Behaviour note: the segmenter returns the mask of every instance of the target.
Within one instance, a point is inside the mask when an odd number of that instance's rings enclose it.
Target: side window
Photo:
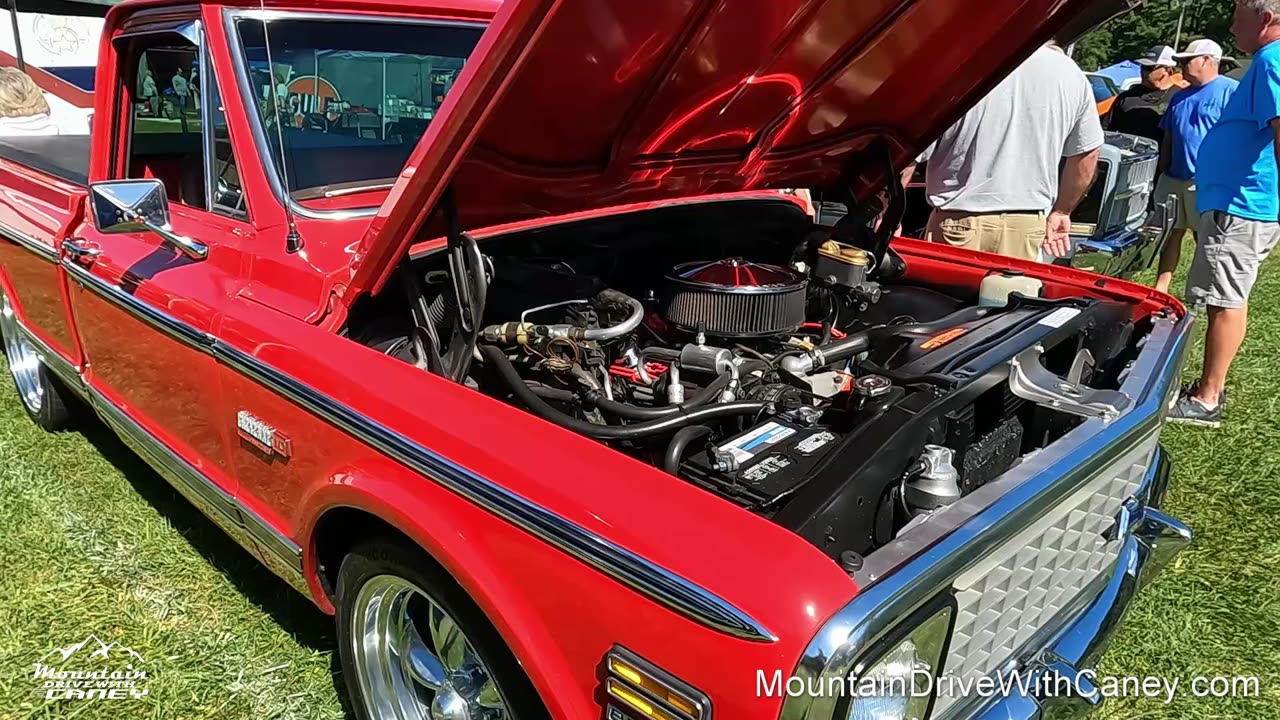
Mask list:
[[[208,84],[208,115],[210,122],[211,144],[213,168],[213,211],[231,217],[248,221],[248,211],[238,172],[238,168],[226,118],[225,109],[214,78],[210,77]]]
[[[132,87],[125,87],[131,103],[130,123],[124,176],[130,178],[157,178],[164,182],[170,201],[199,209],[208,209],[205,188],[204,150],[197,93],[193,94],[192,74],[198,75],[200,49],[179,34],[160,33],[134,39],[132,48],[136,62]]]
[[[124,89],[130,103],[127,154],[123,176],[130,178],[155,178],[163,181],[171,202],[240,219],[248,219],[247,207],[241,186],[222,101],[212,77],[208,83],[210,97],[203,97],[201,50],[184,35],[176,33],[158,33],[133,39],[128,50],[136,60],[133,81]]]

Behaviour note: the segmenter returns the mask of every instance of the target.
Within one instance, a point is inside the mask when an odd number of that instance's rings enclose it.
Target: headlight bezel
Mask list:
[[[937,701],[937,679],[945,669],[957,617],[958,608],[955,596],[948,590],[919,606],[905,618],[894,625],[859,655],[852,665],[846,680],[848,691],[835,704],[833,720],[847,720],[854,703],[859,699],[853,691],[857,686],[856,678],[861,678],[917,633],[923,630],[929,623],[945,613],[946,619],[936,658],[929,668],[934,681],[926,704],[920,716],[920,720],[929,720]]]

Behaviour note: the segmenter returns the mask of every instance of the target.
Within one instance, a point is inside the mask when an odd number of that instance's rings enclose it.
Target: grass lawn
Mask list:
[[[319,720],[344,717],[330,621],[241,550],[100,426],[83,433],[47,435],[26,420],[6,373],[0,383],[0,718],[168,718],[302,718]],[[1103,718],[1162,718],[1186,720],[1280,717],[1280,270],[1269,268],[1256,290],[1250,336],[1232,376],[1227,423],[1219,432],[1172,426],[1163,437],[1177,464],[1168,510],[1194,528],[1198,541],[1141,597],[1102,667],[1104,674],[1177,677],[1254,675],[1260,678],[1262,699],[1178,699],[1169,707],[1153,699],[1110,701]],[[90,634],[131,647],[146,659],[150,692],[142,701],[47,703],[34,692],[33,663],[50,650],[80,641]],[[1196,345],[1188,373],[1198,368],[1201,349]]]

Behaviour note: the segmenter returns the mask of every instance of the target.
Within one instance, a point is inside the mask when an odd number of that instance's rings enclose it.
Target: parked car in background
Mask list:
[[[1178,380],[1192,320],[1178,300],[1121,279],[894,237],[905,207],[898,173],[953,120],[1058,28],[1101,5],[1083,0],[950,0],[915,4],[742,0],[731,3],[524,0],[393,3],[346,0],[204,3],[140,0],[113,7],[104,28],[93,137],[0,140],[0,324],[9,371],[31,420],[53,431],[92,413],[273,572],[335,617],[341,674],[360,720],[981,718],[1031,719],[1090,709],[1096,696],[1050,697],[1040,679],[1093,667],[1135,595],[1190,541],[1190,530],[1160,511],[1171,473],[1159,436]],[[198,66],[200,107],[178,118],[151,117],[140,97],[141,68],[161,78]],[[979,679],[1019,668],[1030,688],[1004,697],[910,692],[922,673]],[[832,226],[817,223],[779,188],[825,188],[854,210]],[[835,694],[853,676],[879,681],[882,695]]]
[[[1110,276],[1130,278],[1152,266],[1173,234],[1172,227],[1178,215],[1176,198],[1153,198],[1159,151],[1158,143],[1146,138],[1107,131],[1106,140],[1100,154],[1096,181],[1072,215],[1072,234],[1075,250],[1071,260],[1071,266]]]
[[[1099,115],[1105,127],[1109,119],[1111,110],[1121,90],[1111,78],[1094,73],[1086,73],[1097,107]]]

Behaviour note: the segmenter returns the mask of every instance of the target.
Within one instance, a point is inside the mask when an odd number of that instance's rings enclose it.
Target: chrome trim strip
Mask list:
[[[213,65],[208,48],[207,37],[201,22],[197,27],[200,40],[198,44],[200,81],[199,94],[202,143],[205,166],[205,208],[210,212],[215,212],[215,199],[217,187],[217,162],[215,142],[216,128],[213,123],[213,111],[210,100],[213,96],[209,93],[210,84],[216,82],[213,76]]]
[[[1137,400],[1130,409],[1108,424],[1099,419],[1086,420],[1058,441],[999,478],[934,516],[930,521],[868,557],[863,572],[856,577],[862,592],[825,623],[810,643],[794,674],[814,683],[847,676],[861,655],[916,609],[946,590],[960,573],[1048,511],[1130,447],[1134,441],[1159,430],[1166,412],[1169,393],[1176,389],[1185,349],[1189,342],[1192,320],[1189,314],[1177,322],[1167,318],[1158,319],[1120,389]],[[835,699],[803,695],[784,699],[782,717],[832,717]]]
[[[93,291],[100,296],[134,315],[155,329],[201,352],[211,353],[214,340],[209,334],[200,331],[184,323],[165,312],[137,299],[117,285],[106,282],[75,262],[63,261],[62,266],[74,282]]]
[[[33,237],[6,225],[0,225],[0,236],[11,241],[47,261],[58,263],[58,253],[57,249],[44,243]]]
[[[300,578],[303,574],[302,547],[280,532],[257,514],[249,510],[241,502],[236,501],[240,511],[244,528],[254,539],[259,547],[285,562]]]
[[[488,27],[488,23],[426,19],[418,19],[408,16],[374,16],[350,14],[249,9],[224,9],[224,24],[235,68],[236,81],[243,99],[256,98],[240,38],[235,26],[237,21],[244,19],[267,21],[271,20],[294,19],[325,21],[345,21],[378,22],[483,29]],[[269,183],[278,202],[298,216],[313,219],[344,220],[374,217],[379,210],[377,206],[336,211],[310,209],[295,200],[286,192],[261,120],[257,107],[246,107],[258,152]]]
[[[156,460],[150,465],[172,482],[179,482],[202,500],[205,508],[214,508],[228,520],[247,531],[258,545],[280,558],[288,568],[302,576],[301,548],[256,514],[246,509],[129,418],[84,381],[82,369],[69,362],[19,322],[19,329],[35,348],[43,364],[71,390],[90,403],[107,424],[147,449],[147,455]],[[210,352],[213,342],[211,337],[136,299],[116,286],[105,283],[77,263],[69,261],[61,264],[76,281],[160,331],[199,351]],[[47,247],[0,224],[0,234],[39,254]],[[58,263],[58,254],[50,249],[48,259]],[[190,493],[182,493],[195,502]]]
[[[301,547],[278,532],[257,515],[249,511],[231,495],[215,484],[107,399],[96,388],[89,387],[88,392],[91,404],[99,416],[131,446],[138,450],[154,469],[192,502],[206,512],[215,511],[220,515],[224,529],[227,523],[247,535],[253,544],[278,557],[295,575],[302,576]],[[233,532],[242,543],[245,536]]]
[[[215,353],[219,360],[247,377],[258,382],[393,459],[667,607],[708,626],[737,637],[755,641],[775,642],[778,638],[759,623],[723,599],[677,575],[473,473],[280,372],[236,348],[218,342]]]
[[[199,504],[216,509],[225,518],[241,526],[239,506],[232,496],[210,481],[202,474],[143,428],[127,414],[110,401],[97,389],[90,387],[89,392],[91,404],[99,416],[113,429],[144,449],[145,457],[155,469],[187,496],[193,492]]]
[[[496,484],[453,463],[421,445],[365,417],[358,412],[276,370],[251,355],[196,330],[69,262],[63,264],[83,286],[125,311],[137,315],[153,327],[202,352],[213,354],[217,361],[268,388],[389,457],[598,570],[651,599],[688,618],[729,635],[757,642],[777,642],[777,636],[734,605],[705,589]]]

